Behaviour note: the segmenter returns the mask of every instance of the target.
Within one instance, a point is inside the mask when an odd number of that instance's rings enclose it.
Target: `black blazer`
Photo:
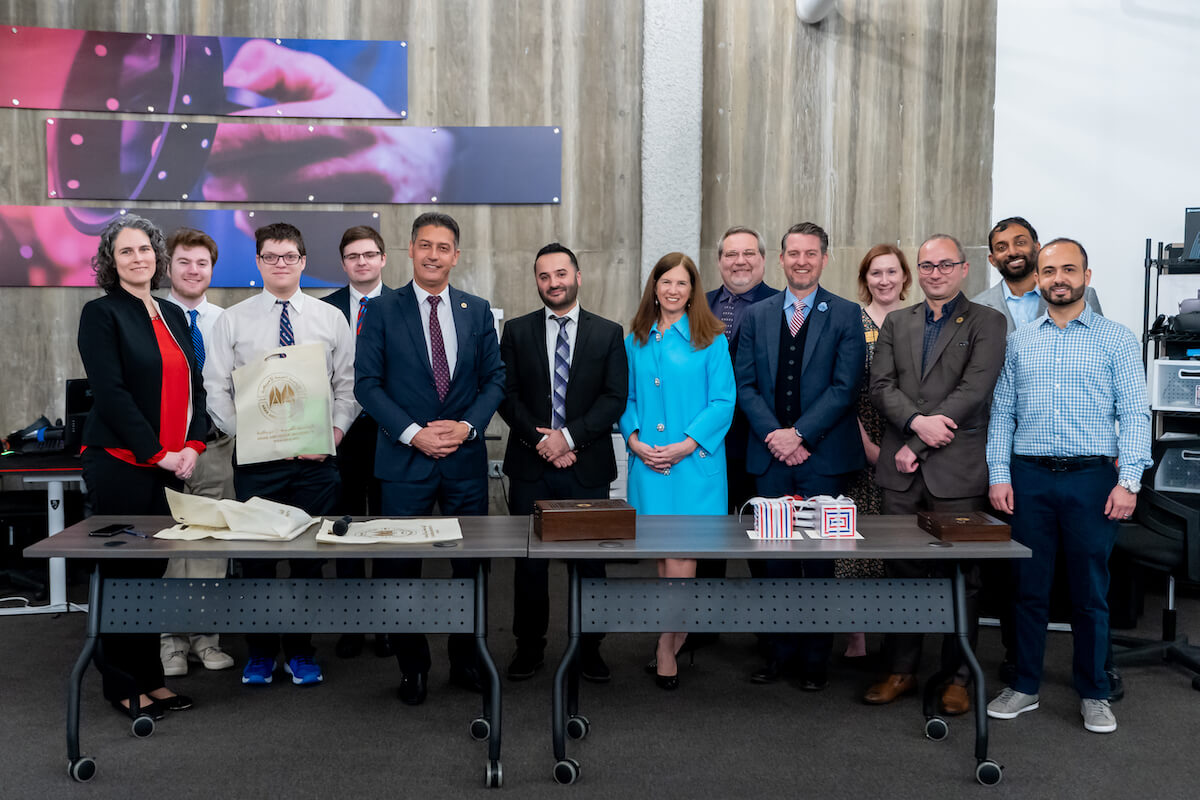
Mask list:
[[[152,323],[143,302],[118,286],[103,297],[90,301],[82,310],[78,332],[78,347],[95,401],[83,428],[82,441],[84,446],[129,449],[140,462],[146,462],[163,449],[159,437],[162,373],[162,363]],[[183,311],[173,303],[160,300],[158,305],[168,329],[183,350],[190,368],[191,412],[186,440],[204,442],[207,433],[206,396],[191,344],[190,331]]]
[[[357,310],[352,316],[350,306],[350,291],[349,286],[344,286],[321,298],[325,302],[329,303],[339,309],[343,314],[353,330],[357,314]],[[384,296],[392,291],[385,284],[381,286],[381,292],[380,297]]]
[[[610,434],[626,405],[628,392],[628,367],[621,325],[581,309],[566,397],[566,426],[576,446],[577,460],[571,468],[584,486],[598,486],[614,481],[617,472]],[[535,450],[542,436],[535,428],[551,426],[550,370],[546,342],[546,322],[544,308],[511,320],[504,325],[499,351],[506,366],[505,396],[498,411],[511,428],[503,465],[504,474],[523,480],[537,480],[549,466]]]

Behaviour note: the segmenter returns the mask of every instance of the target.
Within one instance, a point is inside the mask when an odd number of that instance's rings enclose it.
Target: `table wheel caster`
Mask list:
[[[574,715],[569,718],[566,723],[566,735],[572,739],[577,740],[585,739],[590,729],[590,723],[587,717],[580,715]]]
[[[947,738],[949,731],[948,725],[945,720],[937,716],[926,719],[924,731],[926,738],[932,741],[941,741]]]
[[[580,772],[580,764],[575,760],[569,757],[561,760],[556,763],[553,774],[556,782],[563,785],[569,785],[574,783],[578,779]]]
[[[975,774],[977,781],[982,785],[989,786],[993,786],[999,783],[1002,778],[1002,767],[996,762],[989,760],[982,760],[976,767]]]
[[[155,723],[152,717],[142,714],[135,718],[132,722],[130,730],[133,736],[137,738],[145,738],[150,736],[154,733],[155,727]]]
[[[87,782],[95,776],[96,772],[96,763],[92,757],[82,756],[69,762],[68,769],[68,775],[77,782]]]
[[[486,718],[480,717],[472,721],[470,727],[470,736],[476,741],[484,741],[488,739],[490,735],[490,722]]]
[[[493,760],[488,763],[485,776],[485,786],[488,788],[501,788],[503,781],[503,774],[501,762],[497,760]]]

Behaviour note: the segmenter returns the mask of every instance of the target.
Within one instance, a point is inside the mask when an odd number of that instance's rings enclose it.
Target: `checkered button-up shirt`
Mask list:
[[[1143,470],[1151,465],[1150,419],[1145,377],[1137,338],[1126,327],[1086,309],[1062,329],[1046,314],[1009,334],[1004,365],[994,391],[987,449],[989,484],[1010,483],[1011,455],[1058,457],[1106,456],[1119,458],[1120,479],[1140,480]]]

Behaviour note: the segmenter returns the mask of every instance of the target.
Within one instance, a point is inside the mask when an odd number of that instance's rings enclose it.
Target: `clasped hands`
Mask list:
[[[774,457],[788,466],[796,466],[802,464],[810,457],[811,453],[793,428],[780,428],[769,433],[764,441],[768,449]]]
[[[435,420],[428,423],[418,431],[411,441],[411,445],[430,457],[436,459],[443,458],[454,453],[466,439],[470,431],[470,427],[464,422],[448,420]]]
[[[664,472],[672,466],[691,454],[698,447],[698,443],[689,436],[682,441],[666,445],[648,445],[642,442],[635,431],[629,438],[628,445],[630,450],[651,469],[660,472]]]
[[[909,424],[909,428],[929,447],[940,448],[952,442],[957,425],[950,417],[943,414],[934,415],[916,415]],[[895,465],[899,473],[906,474],[915,472],[919,465],[918,457],[908,445],[904,445],[896,452]]]
[[[185,447],[180,450],[167,452],[157,463],[158,467],[173,473],[179,480],[187,480],[193,475],[198,456],[198,452],[190,447]]]
[[[538,454],[556,468],[565,468],[574,464],[577,457],[576,453],[571,450],[561,429],[556,429],[540,427],[534,429],[544,436],[536,446]]]

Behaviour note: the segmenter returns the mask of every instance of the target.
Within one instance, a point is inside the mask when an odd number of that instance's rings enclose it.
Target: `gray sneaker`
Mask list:
[[[1107,733],[1114,732],[1117,728],[1117,722],[1107,699],[1083,699],[1081,703],[1081,712],[1086,730],[1097,733]]]
[[[997,697],[988,704],[987,713],[989,717],[1000,719],[1012,719],[1025,712],[1036,710],[1039,706],[1039,695],[1035,694],[1031,695],[1019,692],[1010,688],[1005,688]]]

